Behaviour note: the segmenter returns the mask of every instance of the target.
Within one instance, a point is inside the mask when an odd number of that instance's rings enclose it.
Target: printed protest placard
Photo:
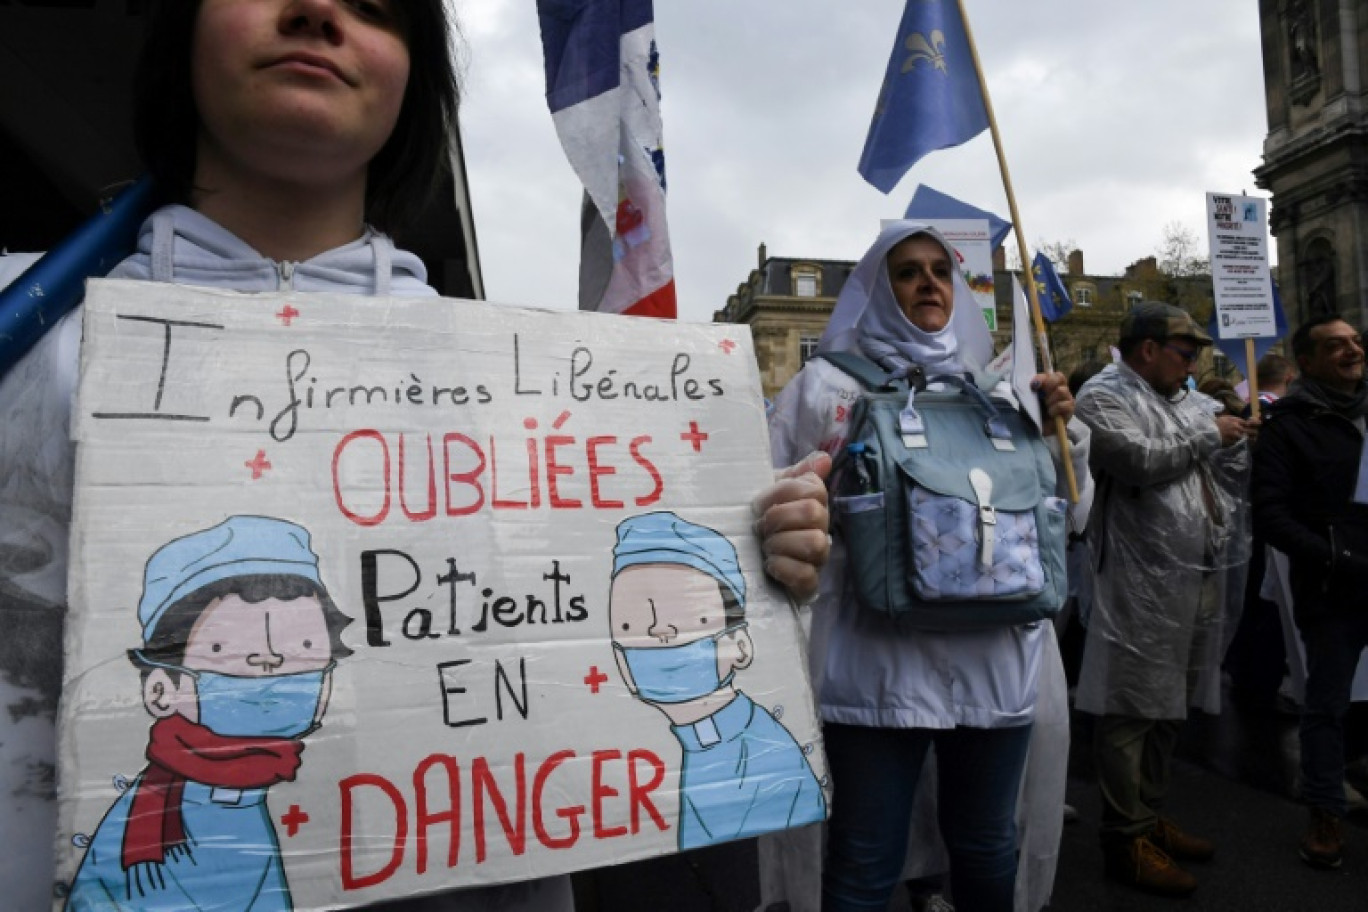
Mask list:
[[[1219,335],[1223,339],[1271,337],[1278,335],[1269,266],[1266,201],[1260,198],[1229,194],[1207,193],[1207,208],[1210,260]]]
[[[825,767],[793,610],[763,573],[749,502],[772,479],[757,368],[747,330],[443,300],[244,294],[112,280],[90,284],[77,411],[78,469],[60,743],[58,873],[72,900],[113,897],[117,908],[336,909],[463,886],[521,880],[676,851],[822,820],[826,811]]]

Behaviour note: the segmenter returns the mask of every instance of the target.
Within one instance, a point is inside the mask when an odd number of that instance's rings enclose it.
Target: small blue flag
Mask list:
[[[1066,288],[1057,273],[1052,262],[1042,252],[1037,252],[1032,262],[1032,274],[1037,290],[1042,316],[1046,322],[1056,322],[1072,309],[1073,305]]]
[[[859,165],[859,172],[869,183],[888,194],[908,170],[929,152],[962,144],[988,128],[988,117],[964,23],[955,0],[908,0],[895,42]]]
[[[1276,336],[1255,338],[1255,361],[1261,359],[1277,342],[1288,334],[1289,328],[1276,281],[1272,281],[1272,291],[1274,310]],[[1218,349],[1234,364],[1240,367],[1242,374],[1245,370],[1246,356],[1245,340],[1238,338],[1223,339],[1219,336],[1217,311],[1213,306],[1212,315],[1209,321],[1208,330]]]
[[[983,219],[988,221],[992,248],[998,249],[1012,228],[1012,224],[993,213],[979,208],[923,184],[918,186],[905,212],[905,218],[913,221],[948,219],[970,220]]]

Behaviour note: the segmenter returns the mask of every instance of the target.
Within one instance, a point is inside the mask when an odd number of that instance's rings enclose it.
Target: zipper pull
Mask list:
[[[276,264],[279,280],[279,288],[293,290],[292,280],[295,269],[298,264],[291,261],[281,261]]]
[[[908,449],[919,449],[928,447],[925,424],[923,418],[917,411],[914,404],[918,387],[909,388],[906,406],[899,412],[899,430],[904,447]]]

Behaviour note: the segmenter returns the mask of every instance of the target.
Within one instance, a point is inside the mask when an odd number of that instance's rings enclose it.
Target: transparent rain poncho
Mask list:
[[[1248,560],[1247,444],[1222,448],[1209,397],[1184,391],[1169,400],[1125,364],[1110,365],[1081,389],[1075,415],[1091,427],[1091,465],[1097,488],[1088,528],[1095,587],[1076,705],[1081,711],[1159,719],[1184,719],[1189,705],[1214,713],[1219,711],[1219,672],[1228,570]]]

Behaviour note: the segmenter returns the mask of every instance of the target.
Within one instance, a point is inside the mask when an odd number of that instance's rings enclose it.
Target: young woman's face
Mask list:
[[[366,167],[390,136],[400,112],[409,73],[410,58],[396,15],[397,0],[203,0],[195,27],[192,52],[193,91],[201,122],[199,144],[201,158],[218,157],[225,165],[267,178],[323,183],[330,179],[363,177]]]

